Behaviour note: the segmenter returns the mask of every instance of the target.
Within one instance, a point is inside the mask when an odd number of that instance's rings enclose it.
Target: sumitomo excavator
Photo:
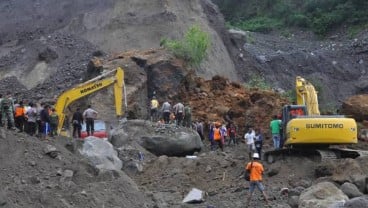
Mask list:
[[[123,100],[123,98],[126,94],[125,91],[124,76],[124,72],[122,68],[119,67],[115,69],[102,74],[92,79],[80,84],[76,86],[71,89],[65,91],[58,97],[55,105],[55,109],[59,117],[59,120],[57,128],[57,132],[62,135],[67,136],[66,131],[62,131],[66,114],[66,110],[69,105],[73,102],[86,96],[112,85],[114,86],[114,91],[116,114],[118,116],[123,116],[123,102],[124,104],[124,110],[127,105],[125,96]]]
[[[281,139],[283,146],[282,148],[265,152],[264,157],[270,164],[279,158],[290,156],[295,156],[299,155],[309,157],[318,161],[341,158],[354,158],[368,155],[367,151],[362,151],[338,147],[344,145],[355,144],[358,142],[357,137],[357,124],[353,118],[348,118],[342,115],[320,115],[317,92],[312,84],[299,76],[296,79],[296,105],[286,105],[282,108],[281,131]]]

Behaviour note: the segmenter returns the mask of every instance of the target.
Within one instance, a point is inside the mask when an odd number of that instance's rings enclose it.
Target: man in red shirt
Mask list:
[[[250,193],[247,202],[247,203],[248,208],[254,191],[256,187],[257,187],[259,191],[263,194],[263,195],[268,207],[269,203],[268,198],[264,190],[265,189],[262,183],[262,177],[264,170],[263,165],[259,162],[259,158],[260,158],[258,153],[253,153],[253,160],[247,164],[245,169],[250,172],[250,184],[249,189]]]

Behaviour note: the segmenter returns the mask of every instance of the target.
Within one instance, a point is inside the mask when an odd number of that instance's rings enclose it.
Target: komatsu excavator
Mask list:
[[[69,105],[73,102],[86,96],[105,88],[109,86],[114,85],[114,93],[115,99],[116,115],[120,117],[123,116],[123,101],[124,103],[124,108],[126,108],[126,98],[122,96],[126,96],[125,90],[124,77],[124,72],[122,68],[118,67],[117,69],[111,70],[83,83],[76,86],[75,87],[64,92],[58,97],[55,106],[55,110],[59,116],[59,120],[57,128],[57,133],[66,136],[68,134],[64,131],[62,132],[63,127],[66,114],[66,110]]]
[[[296,105],[285,105],[282,110],[281,131],[281,144],[285,147],[275,150],[265,152],[264,158],[270,163],[274,162],[277,158],[289,156],[300,155],[310,157],[321,161],[329,159],[344,158],[354,158],[368,155],[366,151],[338,148],[330,148],[332,146],[355,144],[357,143],[357,125],[354,119],[346,117],[342,115],[320,115],[317,92],[312,84],[299,76],[296,79]]]

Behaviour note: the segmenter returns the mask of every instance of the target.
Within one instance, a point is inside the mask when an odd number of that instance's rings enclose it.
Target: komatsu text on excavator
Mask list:
[[[345,145],[357,143],[357,125],[354,119],[339,115],[320,115],[317,92],[312,84],[307,81],[303,78],[298,76],[296,79],[296,105],[287,105],[282,108],[282,122],[281,144],[284,148],[266,152],[264,158],[270,163],[274,162],[277,158],[290,155],[301,155],[309,157],[318,158],[318,160],[322,160],[338,158],[354,158],[368,154],[364,151],[338,148],[331,148],[330,145]]]
[[[117,69],[111,70],[83,83],[78,85],[73,88],[66,91],[61,94],[58,98],[55,105],[55,109],[59,116],[59,121],[57,129],[58,134],[60,134],[62,130],[64,123],[65,117],[66,112],[65,111],[69,105],[73,102],[77,100],[109,86],[114,85],[114,90],[116,113],[117,116],[123,116],[123,102],[126,109],[126,98],[123,99],[123,95],[125,96],[124,72],[122,68],[118,67]]]

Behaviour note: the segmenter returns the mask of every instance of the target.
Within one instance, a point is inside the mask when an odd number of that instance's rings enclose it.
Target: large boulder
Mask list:
[[[362,196],[364,194],[362,193],[361,193],[357,187],[353,184],[348,182],[345,182],[340,188],[349,198],[353,198]]]
[[[187,132],[182,132],[178,131],[173,135],[167,135],[151,136],[141,137],[140,144],[149,151],[158,156],[162,155],[173,156],[180,156],[191,155],[195,152],[200,151],[203,146],[203,144],[198,134]]]
[[[355,184],[355,178],[359,176],[364,175],[364,171],[363,171],[361,166],[357,160],[349,158],[345,159],[343,159],[335,161],[327,161],[323,163],[320,164],[315,170],[315,176],[318,177],[327,177],[331,179],[331,180],[340,184],[342,184],[346,182],[351,182]],[[356,184],[360,190],[360,187],[362,186],[364,190],[365,183],[360,186]],[[345,168],[348,167],[350,168]]]
[[[332,183],[328,182],[323,182],[316,184],[308,188],[303,191],[299,198],[299,208],[306,208],[315,207],[324,208],[328,208],[335,205],[338,202],[343,202],[348,200],[349,198],[339,189]]]
[[[115,147],[120,148],[127,145],[139,146],[158,156],[162,155],[173,156],[181,156],[190,155],[201,150],[203,146],[203,144],[197,132],[196,132],[191,129],[183,127],[178,127],[170,124],[166,125],[158,124],[142,120],[129,120],[122,124],[116,129],[111,132],[111,142]]]
[[[342,113],[346,115],[350,115],[356,119],[358,121],[368,120],[368,95],[366,94],[360,94],[362,95],[357,95],[350,97],[345,101],[343,102],[342,107]]]
[[[368,208],[368,196],[360,196],[362,197],[357,197],[349,200],[344,204],[344,208]]]
[[[95,167],[101,170],[117,170],[117,171],[121,170],[122,166],[122,161],[117,157],[117,153],[114,149],[112,145],[107,141],[94,137],[90,136],[92,137],[87,137],[84,142],[83,147],[81,150],[81,154],[87,158]]]

